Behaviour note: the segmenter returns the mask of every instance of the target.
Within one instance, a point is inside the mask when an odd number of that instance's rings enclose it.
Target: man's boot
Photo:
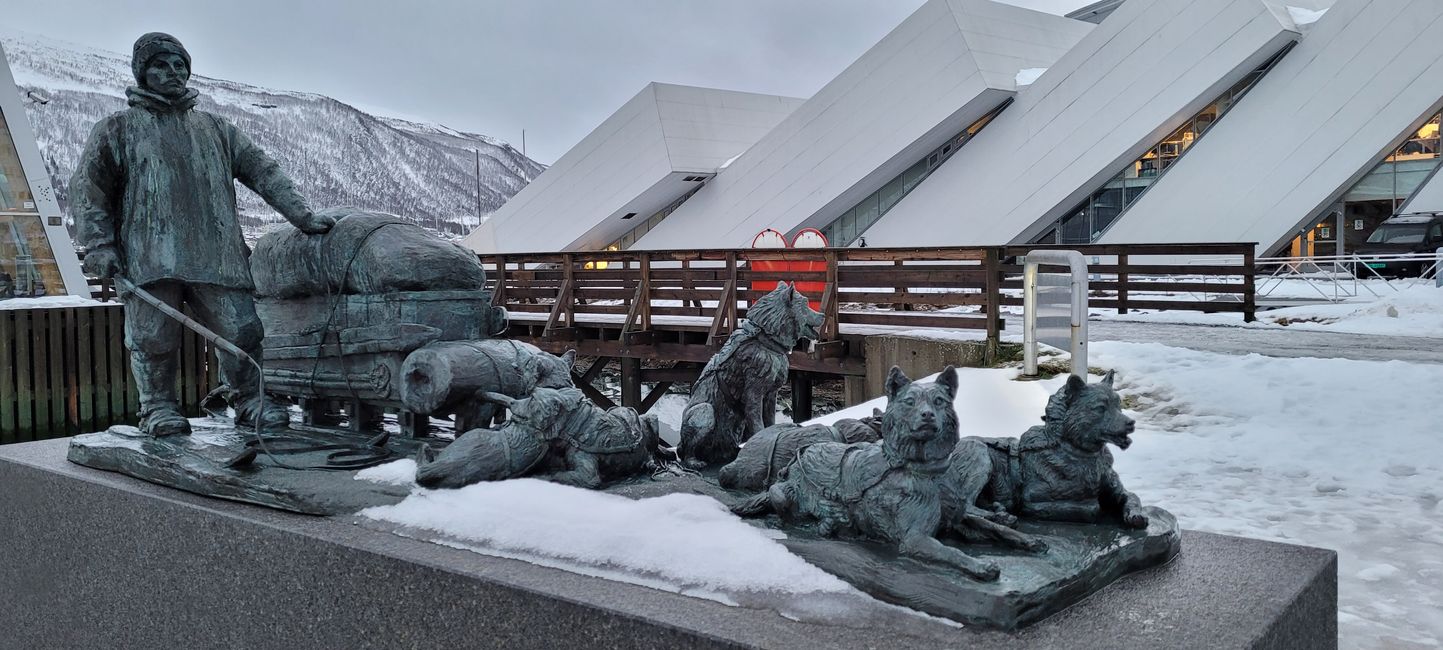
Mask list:
[[[187,435],[191,433],[190,423],[181,412],[175,391],[176,369],[174,355],[152,356],[132,353],[132,368],[140,400],[140,429],[149,435],[157,437],[175,435]]]
[[[290,415],[286,406],[269,397],[262,400],[259,394],[253,393],[249,395],[238,395],[235,407],[235,425],[242,427],[257,428],[262,431],[276,431],[288,428],[290,423]]]

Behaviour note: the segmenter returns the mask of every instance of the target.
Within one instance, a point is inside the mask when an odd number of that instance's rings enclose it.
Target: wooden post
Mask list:
[[[92,345],[94,337],[92,330],[92,314],[98,308],[87,307],[76,310],[77,317],[76,326],[76,347],[77,351],[76,376],[77,428],[82,434],[95,431],[94,421],[95,377],[95,363],[92,359]],[[0,333],[0,346],[9,345],[4,336]],[[0,356],[0,367],[9,367],[4,359]],[[5,394],[5,390],[0,387],[0,395]]]
[[[1128,264],[1129,264],[1128,256],[1125,252],[1117,256],[1117,262],[1118,266],[1117,279],[1118,286],[1117,293],[1117,313],[1121,314],[1125,314],[1129,313],[1127,304],[1128,300],[1128,291],[1127,284],[1129,280]]]
[[[796,422],[802,422],[812,419],[813,413],[812,391],[813,383],[811,377],[806,373],[798,371],[793,371],[791,377],[792,419]]]
[[[492,306],[506,306],[506,286],[507,280],[505,255],[498,255],[495,257],[497,269],[496,279],[493,292],[492,301]]]
[[[1244,290],[1243,297],[1245,322],[1254,322],[1256,318],[1256,269],[1255,264],[1256,244],[1248,244],[1243,254],[1243,270]]]
[[[574,274],[575,260],[573,254],[568,253],[564,255],[564,282],[566,289],[564,292],[564,301],[565,299],[564,311],[566,322],[566,327],[570,328],[575,327],[575,316],[574,303],[575,281]]]
[[[994,247],[988,247],[985,252],[984,266],[985,270],[985,304],[983,308],[986,319],[987,340],[984,363],[990,366],[996,362],[1000,340],[1001,318],[1000,308],[1001,296],[1001,276],[1000,261],[1001,249]]]
[[[18,401],[14,383],[10,369],[17,368],[14,356],[15,345],[13,321],[19,310],[0,310],[0,445],[17,442],[16,414]]]
[[[728,334],[738,326],[737,309],[738,296],[742,290],[738,284],[738,264],[737,254],[733,251],[727,253],[727,266],[731,290],[724,307],[728,315],[725,321],[725,327]]]
[[[650,280],[650,253],[644,252],[640,255],[639,268],[640,277],[639,282],[641,301],[639,314],[641,322],[641,331],[652,332]]]
[[[823,326],[824,340],[839,340],[840,336],[839,304],[840,300],[839,283],[839,255],[836,249],[826,251],[826,287],[823,298],[823,309],[824,321]]]
[[[642,403],[641,364],[639,358],[622,357],[620,361],[621,373],[622,405],[635,408],[639,407]]]
[[[417,414],[407,410],[403,409],[398,412],[398,423],[403,435],[414,439],[427,437],[429,433],[429,416]],[[478,423],[478,426],[485,426],[490,423]],[[465,432],[457,431],[457,436]]]

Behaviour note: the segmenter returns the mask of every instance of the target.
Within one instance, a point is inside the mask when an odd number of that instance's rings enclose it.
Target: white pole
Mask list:
[[[1038,373],[1036,318],[1036,291],[1037,265],[1030,260],[1025,260],[1024,272],[1024,376],[1036,377]]]

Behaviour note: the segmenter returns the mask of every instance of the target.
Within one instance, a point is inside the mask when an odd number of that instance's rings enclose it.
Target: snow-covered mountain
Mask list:
[[[353,205],[395,213],[452,238],[464,235],[545,169],[501,140],[437,125],[376,116],[337,100],[317,94],[276,90],[195,75],[190,85],[201,93],[200,109],[217,113],[233,122],[279,161],[314,207]],[[34,91],[25,105],[57,192],[64,203],[67,184],[92,125],[103,116],[125,108],[124,89],[134,83],[128,56],[19,32],[0,32],[0,38],[22,96]],[[253,193],[238,191],[243,224],[250,238],[280,218]],[[477,151],[480,159],[480,215],[477,209]]]

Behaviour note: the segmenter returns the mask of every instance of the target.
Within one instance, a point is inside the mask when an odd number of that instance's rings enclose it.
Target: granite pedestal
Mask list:
[[[1324,648],[1336,646],[1336,555],[1330,551],[1201,533],[1184,532],[1183,553],[1170,564],[1123,578],[1087,600],[1018,633],[976,631],[923,620],[901,627],[822,625],[790,621],[771,611],[738,607],[450,548],[353,525],[345,518],[311,517],[200,497],[65,462],[67,439],[0,447],[0,592],[9,595],[8,606],[0,609],[0,648],[147,647],[347,648],[382,647],[794,648],[933,647],[1014,648]]]

